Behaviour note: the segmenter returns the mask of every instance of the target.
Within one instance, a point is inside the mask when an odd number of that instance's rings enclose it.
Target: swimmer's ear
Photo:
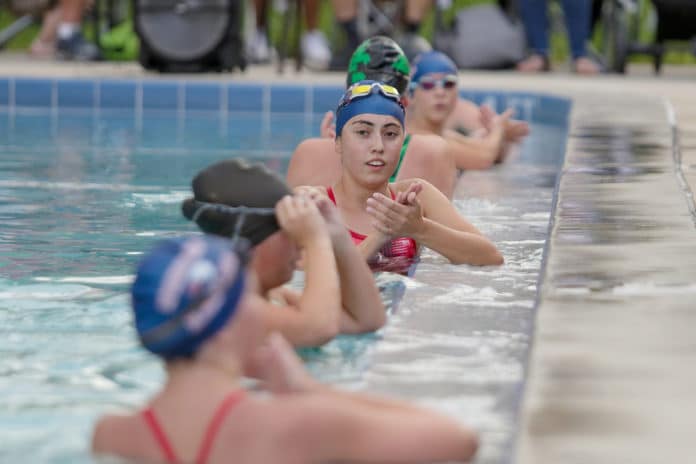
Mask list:
[[[182,201],[181,207],[182,213],[186,219],[191,220],[197,210],[196,202],[194,198],[189,198]]]

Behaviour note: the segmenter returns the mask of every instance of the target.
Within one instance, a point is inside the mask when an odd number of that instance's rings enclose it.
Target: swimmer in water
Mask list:
[[[408,126],[400,154],[400,162],[392,176],[392,181],[418,177],[428,181],[448,197],[452,197],[459,169],[472,169],[487,168],[506,155],[513,146],[530,132],[526,122],[509,120],[509,115],[498,116],[487,106],[478,107],[466,99],[455,99],[448,109],[450,113],[446,119],[444,128],[429,132],[417,127],[413,134]],[[411,69],[408,60],[398,44],[388,37],[374,36],[362,43],[355,51],[350,61],[346,83],[350,85],[362,79],[369,79],[385,83],[396,88],[402,96],[402,102],[406,108],[409,103],[409,86]],[[333,140],[336,133],[332,123],[334,112],[327,112],[321,125],[321,138],[311,138],[300,143],[293,153],[288,169],[287,179],[290,186],[309,185],[332,185],[339,177],[341,168],[339,160],[333,154]],[[465,142],[461,142],[462,131],[472,136]]]
[[[166,369],[166,383],[139,412],[99,417],[93,432],[91,448],[94,454],[116,456],[140,462],[215,464],[220,463],[252,464],[265,463],[300,464],[334,462],[424,462],[462,461],[472,459],[477,449],[476,434],[456,422],[433,412],[404,403],[356,393],[342,392],[316,382],[307,373],[289,344],[277,333],[268,334],[265,319],[273,312],[258,294],[255,273],[245,270],[246,253],[240,243],[234,249],[230,240],[206,235],[160,242],[140,263],[132,289],[132,303],[137,334],[143,346],[163,361]],[[245,370],[254,370],[265,392],[246,391],[240,383]]]
[[[452,122],[453,114],[462,117],[461,100],[458,96],[458,70],[454,62],[446,55],[438,51],[428,51],[420,54],[413,59],[409,92],[409,107],[406,124],[410,134],[439,135],[446,141],[446,151],[454,160],[454,164],[460,169],[485,169],[503,160],[509,151],[511,141],[516,141],[528,133],[528,127],[526,123],[510,120],[513,110],[509,109],[500,115],[495,114],[489,107],[481,107],[480,114],[481,127],[474,129],[463,124],[457,125]]]
[[[260,292],[266,302],[275,308],[267,319],[270,331],[281,332],[295,347],[309,347],[322,345],[340,333],[363,333],[378,330],[386,322],[386,313],[372,274],[361,255],[356,251],[335,207],[326,199],[313,200],[304,195],[292,195],[285,183],[276,175],[260,165],[251,165],[239,160],[225,160],[209,166],[198,173],[192,181],[194,197],[183,201],[182,208],[184,216],[193,221],[205,232],[229,238],[241,237],[249,241],[255,249],[250,266],[258,278]],[[303,255],[305,285],[301,293],[283,286],[292,278],[301,251]]]
[[[368,259],[403,257],[410,258],[417,254],[418,245],[427,246],[456,264],[491,265],[502,264],[503,258],[493,243],[460,215],[444,194],[423,179],[398,180],[392,183],[389,178],[399,163],[399,152],[403,143],[405,114],[398,91],[393,87],[373,81],[361,81],[351,86],[343,96],[337,108],[335,150],[341,160],[342,170],[336,183],[327,187],[300,187],[299,190],[318,196],[326,195],[337,206],[346,225],[364,257]]]

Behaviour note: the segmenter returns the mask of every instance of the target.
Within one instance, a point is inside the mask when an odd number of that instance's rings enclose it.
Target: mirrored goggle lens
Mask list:
[[[424,90],[430,90],[434,89],[438,85],[446,89],[451,89],[457,86],[457,77],[450,75],[444,77],[440,79],[423,79],[419,82],[419,86]]]
[[[376,83],[374,84],[366,84],[354,86],[351,91],[351,97],[357,97],[369,95],[373,87],[377,87],[381,92],[383,94],[389,97],[396,99],[400,98],[398,90],[394,87],[389,85]]]

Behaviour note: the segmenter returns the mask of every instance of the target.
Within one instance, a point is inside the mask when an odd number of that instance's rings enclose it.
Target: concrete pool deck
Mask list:
[[[691,299],[696,292],[696,247],[692,193],[696,185],[696,68],[669,67],[664,78],[653,78],[643,66],[625,77],[582,78],[562,73],[534,76],[505,73],[462,73],[462,86],[478,89],[535,91],[574,99],[566,158],[539,302],[536,329],[520,426],[516,463],[594,463],[691,462],[694,447],[691,436],[696,428],[696,372],[691,368],[696,362],[696,343],[693,334],[696,316]],[[30,61],[21,56],[7,55],[0,59],[1,76],[138,78],[161,77],[146,73],[134,64],[76,64]],[[290,64],[281,78],[270,67],[252,68],[245,73],[184,77],[200,79],[236,79],[248,81],[343,83],[343,74],[294,73]]]

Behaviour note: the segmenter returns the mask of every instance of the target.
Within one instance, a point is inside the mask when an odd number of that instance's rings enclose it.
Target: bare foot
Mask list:
[[[575,72],[578,74],[587,75],[595,75],[601,72],[599,65],[592,60],[586,57],[580,57],[575,60],[574,65]]]
[[[32,43],[29,49],[29,53],[32,57],[37,58],[51,58],[55,56],[55,42],[45,42],[38,38],[32,42]]]
[[[519,62],[516,67],[518,71],[523,72],[529,73],[544,72],[550,70],[550,65],[547,57],[538,54],[534,54]]]

